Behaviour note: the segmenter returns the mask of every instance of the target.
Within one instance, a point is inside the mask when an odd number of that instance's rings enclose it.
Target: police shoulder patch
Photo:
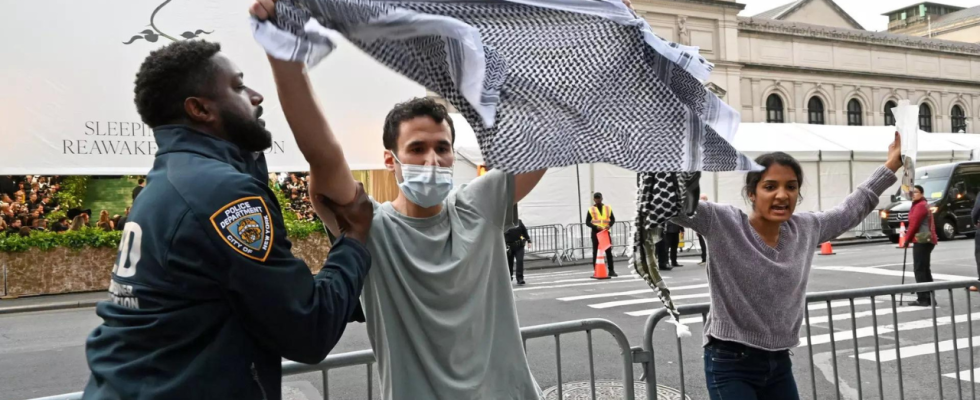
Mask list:
[[[269,211],[263,198],[258,196],[242,198],[234,201],[223,207],[211,216],[211,222],[218,233],[230,247],[246,257],[262,262],[266,260],[270,253],[274,234],[274,230]]]

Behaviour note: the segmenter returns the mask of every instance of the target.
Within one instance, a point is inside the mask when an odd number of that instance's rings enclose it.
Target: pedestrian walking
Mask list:
[[[588,210],[585,218],[587,226],[591,228],[592,232],[591,236],[593,249],[593,258],[592,265],[595,265],[598,253],[598,248],[599,244],[598,235],[600,232],[607,231],[615,224],[615,217],[610,206],[603,203],[603,197],[601,193],[597,192],[593,194],[594,206]],[[619,276],[615,273],[612,246],[605,251],[605,258],[609,273],[609,276],[614,277]]]
[[[508,265],[510,272],[511,279],[515,278],[515,265],[516,267],[516,281],[518,285],[524,285],[524,266],[523,266],[525,247],[526,243],[531,243],[530,236],[526,227],[520,219],[518,219],[518,224],[505,232],[505,241],[507,248]]]
[[[793,400],[800,399],[788,350],[799,345],[800,331],[804,316],[806,292],[815,246],[834,238],[859,224],[878,204],[880,195],[897,181],[896,172],[901,166],[901,139],[897,132],[888,150],[887,161],[837,207],[823,212],[794,213],[804,180],[803,171],[798,161],[783,152],[764,154],[754,161],[765,169],[747,173],[744,192],[751,205],[751,214],[747,215],[735,206],[700,202],[693,218],[682,215],[672,221],[702,233],[712,251],[726,256],[713,258],[707,269],[711,308],[703,329],[705,377],[710,400],[735,399],[746,400],[769,399]]]
[[[928,207],[928,203],[924,196],[924,189],[917,184],[913,191],[913,202],[909,214],[909,223],[906,238],[912,238],[905,241],[906,248],[914,243],[913,252],[914,275],[917,283],[933,282],[931,271],[931,254],[938,242],[938,238],[935,232],[934,218]],[[930,292],[918,292],[918,300],[907,304],[911,306],[928,306],[932,304]]]
[[[671,267],[681,267],[677,260],[677,254],[680,243],[680,238],[683,228],[678,225],[668,221],[665,228],[666,234],[665,238],[667,247],[669,252],[669,261]]]

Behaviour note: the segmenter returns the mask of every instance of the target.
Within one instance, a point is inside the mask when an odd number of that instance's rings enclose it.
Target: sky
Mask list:
[[[909,5],[918,4],[924,1],[908,0],[834,0],[836,4],[848,13],[866,29],[873,31],[887,31],[887,17],[880,14],[895,10]],[[738,15],[743,16],[752,16],[792,2],[794,0],[736,0],[747,7]],[[936,3],[965,7],[971,7],[980,5],[980,0],[931,0]]]

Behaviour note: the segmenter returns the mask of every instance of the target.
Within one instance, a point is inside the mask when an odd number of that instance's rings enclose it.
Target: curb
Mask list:
[[[21,313],[43,311],[83,308],[95,307],[101,300],[82,300],[84,301],[64,302],[24,306],[0,307],[0,315],[7,314]]]

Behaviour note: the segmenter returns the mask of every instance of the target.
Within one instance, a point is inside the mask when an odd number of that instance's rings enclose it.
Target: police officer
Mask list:
[[[279,205],[267,182],[268,172],[262,151],[271,146],[271,136],[261,119],[263,97],[245,85],[242,73],[221,52],[218,44],[201,41],[178,41],[149,54],[136,76],[135,103],[143,121],[153,128],[159,149],[146,186],[128,217],[112,275],[109,301],[98,304],[97,314],[105,320],[86,341],[86,355],[92,373],[83,399],[280,399],[282,357],[309,364],[321,361],[336,344],[353,314],[371,261],[365,246],[373,210],[361,186],[353,203],[344,207],[332,206],[344,235],[335,243],[321,271],[313,276],[305,263],[291,254]]]
[[[522,220],[518,219],[518,224],[506,230],[504,234],[505,238],[505,243],[507,247],[507,255],[508,265],[512,280],[514,277],[514,268],[516,263],[516,281],[518,285],[524,285],[524,268],[523,263],[524,259],[525,245],[531,242],[529,233]]]
[[[603,203],[602,193],[596,192],[593,197],[595,205],[588,210],[585,218],[587,226],[593,230],[591,235],[593,248],[593,265],[595,265],[598,252],[598,233],[604,231],[608,231],[616,221],[610,206]],[[614,269],[614,263],[612,246],[605,251],[605,258],[608,268],[609,276],[614,277],[618,276]]]

